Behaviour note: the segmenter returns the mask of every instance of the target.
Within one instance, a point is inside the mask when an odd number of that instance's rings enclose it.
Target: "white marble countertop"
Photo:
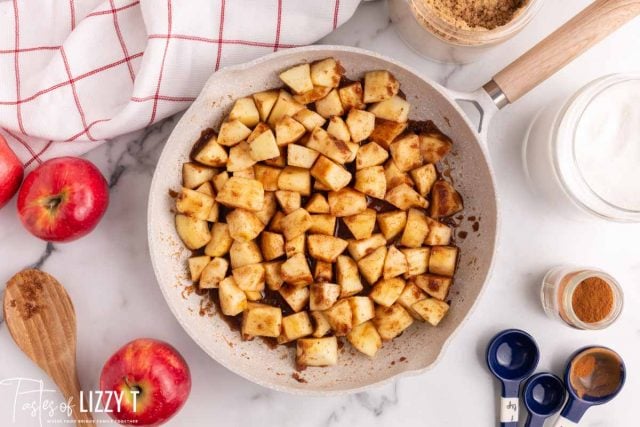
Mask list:
[[[85,389],[96,389],[102,364],[117,348],[131,339],[148,336],[166,340],[182,351],[193,373],[192,397],[170,426],[230,425],[237,426],[395,425],[412,426],[494,426],[498,387],[485,368],[484,353],[488,339],[499,330],[511,327],[523,328],[535,336],[543,353],[539,369],[561,373],[567,356],[577,348],[593,343],[610,346],[620,352],[628,363],[628,381],[620,397],[604,406],[591,409],[582,421],[585,426],[625,427],[637,424],[635,407],[640,390],[640,303],[640,225],[621,225],[595,221],[588,223],[567,222],[528,190],[522,172],[519,154],[523,135],[535,112],[557,96],[565,96],[596,77],[613,72],[640,71],[640,21],[635,20],[496,117],[490,131],[490,149],[502,203],[501,245],[497,254],[495,272],[479,304],[450,347],[441,363],[421,376],[406,378],[370,392],[341,397],[323,398],[297,397],[268,390],[236,376],[209,358],[184,332],[168,309],[157,286],[148,255],[146,231],[146,205],[150,181],[160,149],[179,117],[173,117],[138,133],[112,141],[87,155],[99,166],[110,182],[112,200],[105,219],[90,236],[69,245],[48,245],[30,236],[20,225],[15,213],[15,201],[0,212],[0,281],[6,282],[17,270],[36,265],[57,277],[66,287],[75,304],[78,319],[80,380]],[[363,3],[353,18],[323,42],[356,46],[383,53],[423,71],[426,76],[454,89],[472,90],[484,83],[488,78],[590,2],[588,0],[548,1],[533,22],[519,35],[490,53],[484,61],[463,67],[435,64],[415,55],[399,39],[389,21],[385,1]],[[611,272],[624,284],[626,309],[618,322],[604,332],[575,331],[545,317],[538,298],[541,277],[549,267],[561,263],[596,265]],[[0,380],[13,377],[40,379],[44,375],[15,347],[4,324],[0,324]],[[0,426],[12,426],[14,388],[0,385]],[[18,408],[16,426],[37,426],[39,421],[26,417]],[[46,388],[54,386],[45,378]]]

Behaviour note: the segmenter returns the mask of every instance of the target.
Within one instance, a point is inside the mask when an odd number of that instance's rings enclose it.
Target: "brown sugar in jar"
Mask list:
[[[592,269],[569,267],[556,267],[548,272],[543,281],[541,297],[544,309],[549,317],[559,319],[569,325],[578,329],[593,330],[605,328],[614,322],[621,313],[623,305],[623,292],[618,282],[611,276],[601,271]]]

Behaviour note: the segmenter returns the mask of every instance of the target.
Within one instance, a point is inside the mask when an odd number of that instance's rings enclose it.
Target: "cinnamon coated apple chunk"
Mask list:
[[[399,337],[409,327],[437,327],[455,307],[448,298],[461,254],[448,218],[464,209],[462,194],[440,172],[439,164],[456,146],[432,124],[416,123],[409,98],[401,90],[401,82],[389,70],[373,70],[353,76],[333,57],[312,62],[297,64],[277,71],[283,86],[239,97],[229,107],[229,113],[215,129],[205,129],[182,166],[182,182],[176,184],[173,209],[177,236],[192,253],[187,262],[188,277],[201,294],[217,300],[221,314],[241,320],[241,337],[246,340],[261,337],[273,338],[280,346],[295,343],[295,365],[302,367],[326,367],[338,364],[341,345],[346,343],[363,355],[362,363],[385,350],[386,343]]]

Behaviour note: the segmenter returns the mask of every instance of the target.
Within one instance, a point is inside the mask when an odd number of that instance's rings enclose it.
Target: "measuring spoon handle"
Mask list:
[[[577,426],[580,420],[586,411],[591,405],[577,399],[570,397],[563,409],[559,418],[554,425],[554,427],[573,427]]]
[[[546,419],[548,417],[543,417],[529,413],[527,420],[524,426],[525,427],[543,427]]]
[[[520,404],[519,399],[519,390],[520,382],[514,381],[502,381],[502,393],[500,403],[500,427],[517,427],[519,416],[519,408]]]

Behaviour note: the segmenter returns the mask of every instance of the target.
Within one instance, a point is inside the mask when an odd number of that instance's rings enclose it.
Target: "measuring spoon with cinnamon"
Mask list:
[[[49,274],[36,269],[28,269],[20,272],[11,278],[7,284],[3,304],[5,320],[10,334],[20,349],[44,371],[48,374],[57,385],[67,401],[71,403],[72,416],[78,426],[94,425],[91,413],[80,411],[80,387],[77,375],[76,358],[77,331],[75,310],[69,296],[61,284]]]

